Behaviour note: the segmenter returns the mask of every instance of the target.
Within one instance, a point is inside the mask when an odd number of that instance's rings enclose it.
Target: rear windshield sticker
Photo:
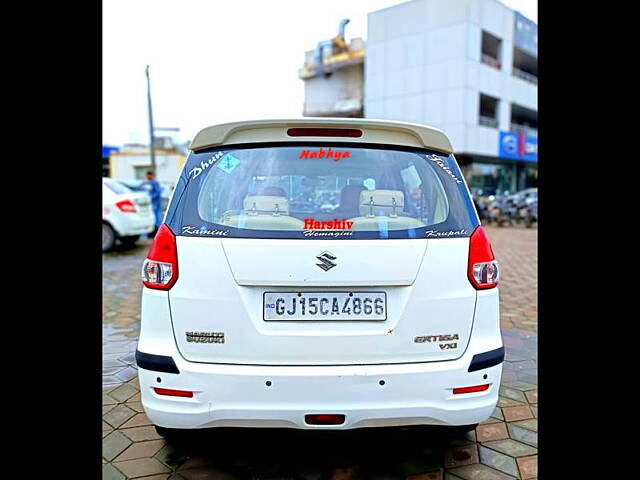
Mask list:
[[[468,230],[462,229],[454,231],[452,230],[447,231],[427,230],[424,235],[428,238],[446,238],[464,236],[468,236]]]
[[[224,230],[214,229],[213,230],[207,229],[204,225],[199,228],[187,225],[182,227],[182,235],[205,236],[228,236],[228,230]]]
[[[355,222],[349,221],[344,218],[341,220],[335,218],[331,221],[318,221],[312,218],[304,218],[304,225],[303,230],[350,230]]]
[[[334,237],[347,236],[352,236],[353,234],[352,229],[354,222],[343,218],[342,220],[335,218],[331,221],[319,221],[312,218],[304,218],[303,235],[308,236],[330,236]]]
[[[228,153],[217,165],[218,168],[228,174],[232,172],[240,163],[239,159]]]
[[[427,159],[432,161],[434,162],[441,168],[458,184],[462,184],[464,182],[463,181],[459,179],[443,161],[442,158],[436,155],[432,154],[427,156]]]
[[[371,178],[368,178],[364,180],[363,185],[369,190],[375,190],[376,183],[375,179]]]
[[[353,231],[344,230],[328,231],[306,230],[302,232],[305,237],[349,237],[353,236]]]
[[[305,159],[309,158],[313,159],[320,158],[327,158],[332,160],[336,162],[343,158],[349,158],[351,154],[349,151],[335,151],[330,147],[326,150],[322,147],[318,150],[310,150],[308,149],[302,150],[297,159]]]
[[[194,179],[200,175],[203,171],[207,169],[223,156],[223,152],[216,152],[212,157],[207,160],[202,160],[199,166],[196,166],[189,171],[189,175],[191,179]]]

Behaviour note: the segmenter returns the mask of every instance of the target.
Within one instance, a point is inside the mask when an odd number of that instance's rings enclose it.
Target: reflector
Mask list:
[[[344,423],[345,419],[345,415],[341,414],[306,414],[305,417],[305,423],[312,425],[339,425]]]
[[[192,398],[193,396],[193,392],[189,391],[177,390],[160,388],[154,387],[154,390],[156,394],[161,395],[171,396],[184,397]]]
[[[481,385],[466,387],[462,387],[454,388],[453,390],[453,394],[473,393],[474,392],[484,391],[488,389],[489,388],[489,384],[483,384],[485,385]]]

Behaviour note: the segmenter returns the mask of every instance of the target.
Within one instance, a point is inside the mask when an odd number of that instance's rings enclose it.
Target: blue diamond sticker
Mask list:
[[[223,171],[228,174],[232,172],[239,164],[240,160],[230,154],[226,154],[222,159],[217,162],[217,167]]]

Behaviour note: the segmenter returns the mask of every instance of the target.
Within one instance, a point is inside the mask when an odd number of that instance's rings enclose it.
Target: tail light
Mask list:
[[[470,238],[468,268],[468,278],[474,288],[479,289],[489,289],[497,286],[499,278],[499,265],[495,258],[492,248],[484,230],[481,226],[477,226]]]
[[[145,286],[152,289],[167,290],[171,288],[176,281],[178,276],[177,252],[175,235],[165,223],[159,227],[142,267],[142,279]]]
[[[124,213],[134,213],[137,211],[135,206],[131,200],[122,200],[124,201],[117,202],[116,205],[117,208]]]

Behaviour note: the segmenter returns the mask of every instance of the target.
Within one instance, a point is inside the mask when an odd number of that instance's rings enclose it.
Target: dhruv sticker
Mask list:
[[[223,156],[223,152],[220,151],[213,154],[212,157],[207,160],[202,160],[198,166],[196,166],[189,171],[189,174],[191,177],[193,179],[199,176],[203,171],[207,169],[217,161]]]

